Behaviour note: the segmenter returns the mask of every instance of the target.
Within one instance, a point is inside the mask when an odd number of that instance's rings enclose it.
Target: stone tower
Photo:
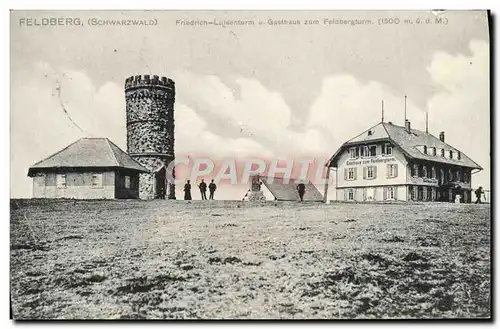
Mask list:
[[[166,169],[169,163],[174,160],[174,118],[175,84],[170,78],[146,75],[126,78],[125,85],[127,140],[127,152],[137,161],[151,171],[149,174],[141,174],[139,184],[139,195],[141,199],[147,199],[162,198],[175,199],[175,189],[174,184],[167,181]]]

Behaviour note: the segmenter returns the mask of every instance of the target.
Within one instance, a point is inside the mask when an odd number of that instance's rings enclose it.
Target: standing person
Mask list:
[[[216,191],[217,187],[215,183],[214,184],[214,179],[212,179],[211,182],[208,187],[210,192],[209,198],[210,200],[214,200],[214,192]]]
[[[302,183],[301,183],[297,185],[297,189],[300,199],[301,203],[303,200],[303,199],[305,192],[305,185]]]
[[[204,183],[204,179],[202,179],[200,184],[199,185],[200,192],[201,194],[202,200],[207,200],[206,194],[207,186],[205,182]]]
[[[483,191],[481,186],[479,186],[479,187],[475,192],[476,197],[476,201],[475,204],[482,203],[481,199],[481,195],[484,194],[484,191]]]
[[[190,180],[187,180],[186,184],[184,186],[184,200],[192,200],[191,193],[191,187]]]

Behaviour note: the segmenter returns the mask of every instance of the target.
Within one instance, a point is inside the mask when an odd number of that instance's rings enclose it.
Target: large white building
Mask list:
[[[351,201],[419,200],[424,201],[455,201],[458,195],[462,202],[471,202],[471,175],[482,169],[479,165],[460,151],[445,142],[445,135],[443,131],[438,138],[429,133],[411,128],[410,121],[405,121],[405,127],[389,123],[382,122],[356,136],[343,144],[330,159],[327,164],[329,170],[333,170],[336,175],[336,200]]]

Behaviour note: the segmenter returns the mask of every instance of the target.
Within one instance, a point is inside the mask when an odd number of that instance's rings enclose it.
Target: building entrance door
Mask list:
[[[164,166],[158,170],[155,174],[155,199],[165,199],[166,193],[166,169]]]

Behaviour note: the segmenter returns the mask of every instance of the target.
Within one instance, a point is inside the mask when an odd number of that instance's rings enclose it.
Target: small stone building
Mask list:
[[[30,167],[27,175],[33,178],[33,198],[62,198],[85,199],[134,199],[139,197],[139,173],[148,173],[148,170],[133,159],[116,145],[106,138],[82,138],[56,153]]]

